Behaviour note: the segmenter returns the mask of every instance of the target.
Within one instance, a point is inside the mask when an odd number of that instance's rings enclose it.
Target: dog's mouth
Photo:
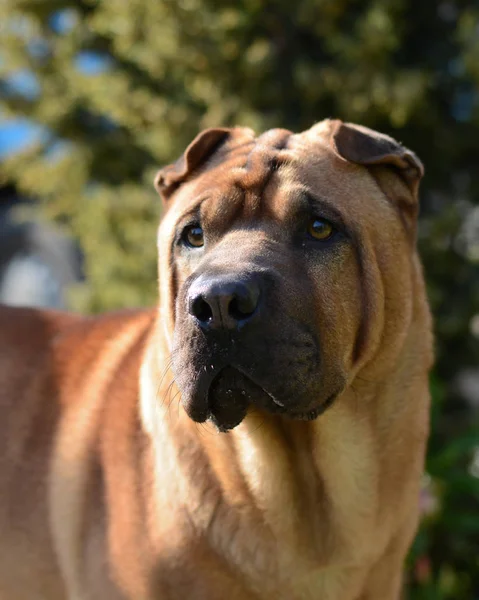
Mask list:
[[[233,367],[227,365],[214,378],[210,385],[207,398],[208,406],[208,417],[219,430],[224,432],[234,428],[242,422],[246,415],[250,405],[264,410],[271,414],[281,414],[294,420],[313,420],[325,411],[334,401],[336,394],[330,397],[318,407],[313,410],[296,411],[289,409],[278,399],[244,373]]]
[[[275,412],[280,412],[281,408],[263,388],[246,375],[233,367],[227,366],[218,373],[211,383],[208,393],[208,405],[210,413],[209,417],[220,431],[226,431],[235,427],[245,418],[250,403],[270,409],[271,405],[276,407]]]

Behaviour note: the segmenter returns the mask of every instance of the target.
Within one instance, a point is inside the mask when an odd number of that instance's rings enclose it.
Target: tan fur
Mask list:
[[[352,127],[325,121],[303,134],[291,137],[287,148],[277,152],[288,163],[261,189],[263,158],[274,154],[270,141],[290,134],[274,131],[257,147],[250,129],[214,132],[190,147],[184,161],[158,177],[157,185],[170,203],[159,236],[160,307],[157,311],[126,312],[90,318],[24,309],[0,307],[0,600],[121,600],[224,600],[398,600],[403,562],[417,526],[419,487],[428,429],[427,375],[431,362],[431,326],[420,265],[412,241],[412,210],[402,205],[416,194],[418,161],[410,151],[394,157],[394,168],[409,170],[402,180],[387,169],[389,153],[373,156]],[[171,368],[175,290],[185,282],[192,268],[171,254],[175,225],[200,197],[206,196],[204,218],[213,228],[237,221],[232,177],[248,190],[242,207],[244,218],[266,224],[256,231],[230,227],[210,252],[210,259],[234,269],[237,263],[266,265],[294,281],[288,246],[274,242],[278,224],[287,223],[291,204],[303,188],[315,190],[339,210],[360,238],[361,268],[348,246],[328,262],[309,266],[314,288],[315,317],[324,348],[325,385],[340,366],[347,382],[332,406],[314,421],[299,421],[253,409],[229,433],[219,433],[211,423],[194,423],[185,412]],[[388,150],[389,137],[372,141]],[[217,141],[233,144],[227,154]],[[176,260],[176,280],[171,271],[172,260]],[[301,302],[301,289],[290,291]]]

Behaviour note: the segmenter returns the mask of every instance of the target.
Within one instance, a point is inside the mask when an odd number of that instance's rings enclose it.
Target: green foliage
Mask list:
[[[437,506],[425,520],[410,558],[409,592],[411,600],[475,599],[479,594],[479,453],[476,468],[472,459],[479,446],[478,417],[463,396],[456,380],[463,370],[479,365],[479,322],[472,319],[479,311],[479,179],[476,174],[479,163],[479,4],[477,0],[363,0],[307,0],[293,4],[288,0],[230,0],[220,3],[209,0],[110,0],[106,2],[91,0],[4,0],[1,8],[0,119],[23,116],[43,125],[45,130],[27,151],[9,157],[2,166],[2,179],[39,198],[46,215],[70,228],[79,239],[86,254],[87,284],[74,295],[75,306],[92,311],[154,302],[156,291],[155,230],[161,208],[151,185],[155,170],[176,157],[199,130],[207,126],[241,124],[260,130],[276,125],[299,130],[328,115],[351,120],[388,132],[416,151],[426,164],[419,242],[426,269],[430,297],[436,319],[437,364],[432,380],[434,401],[433,430],[428,461],[429,489],[424,493]],[[33,73],[36,79],[27,91],[14,83],[18,73]]]

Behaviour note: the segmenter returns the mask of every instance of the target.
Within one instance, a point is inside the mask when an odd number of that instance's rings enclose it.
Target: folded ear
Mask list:
[[[192,173],[196,169],[202,164],[206,162],[230,134],[231,130],[227,128],[212,128],[203,131],[197,135],[180,158],[173,164],[165,167],[158,172],[155,178],[154,183],[156,189],[165,202],[167,201],[180,184],[184,182]]]
[[[401,209],[402,216],[406,218],[406,223],[415,230],[415,221],[418,210],[418,190],[420,181],[424,173],[423,165],[416,155],[391,137],[362,126],[334,120],[330,122],[330,143],[335,153],[347,161],[367,166],[385,195]]]

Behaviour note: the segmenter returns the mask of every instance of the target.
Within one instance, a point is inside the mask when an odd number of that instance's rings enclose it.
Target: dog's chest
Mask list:
[[[266,424],[261,428],[261,436],[251,435],[255,424],[242,424],[232,437],[228,455],[224,449],[216,454],[211,468],[220,480],[216,494],[209,485],[197,498],[194,514],[198,517],[197,526],[205,532],[208,543],[262,598],[340,599],[348,600],[350,588],[353,595],[365,574],[365,568],[385,544],[387,533],[377,526],[377,473],[366,422],[359,422],[351,429],[347,442],[337,434],[346,415],[338,413],[328,420],[328,433],[307,440],[298,426],[298,437],[282,444],[281,434]],[[227,457],[227,464],[217,457]]]
[[[157,411],[153,436],[156,487],[158,491],[156,513],[150,520],[159,526],[156,537],[160,548],[159,561],[166,555],[182,555],[181,561],[192,579],[196,579],[198,556],[208,565],[200,573],[207,571],[216,579],[228,579],[230,585],[244,585],[260,598],[350,600],[360,587],[366,568],[383,549],[390,532],[377,522],[378,490],[377,463],[368,421],[344,408],[334,407],[321,418],[321,427],[301,422],[286,432],[272,423],[246,419],[233,432],[222,434],[201,430],[182,418],[181,411],[172,411],[152,403]],[[169,498],[168,489],[175,495]]]

